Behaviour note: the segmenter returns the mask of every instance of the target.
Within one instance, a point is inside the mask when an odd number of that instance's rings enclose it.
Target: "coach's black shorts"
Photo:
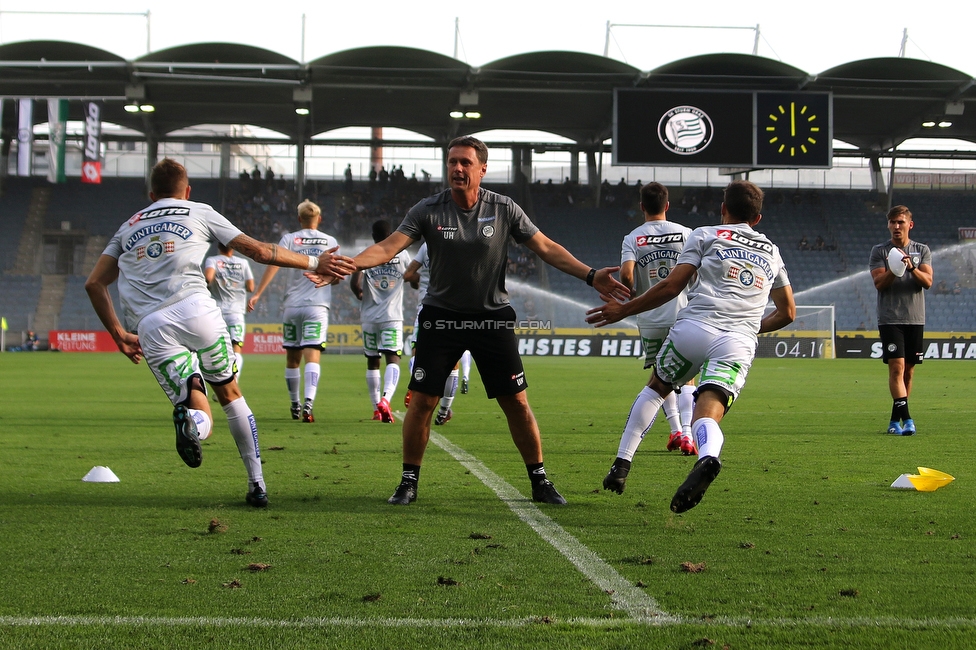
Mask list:
[[[894,325],[879,325],[879,332],[882,344],[883,353],[882,358],[885,363],[890,359],[896,359],[901,358],[905,359],[906,365],[912,366],[922,363],[924,351],[923,335],[924,325],[896,324]]]
[[[416,338],[415,358],[409,389],[442,397],[446,380],[465,350],[469,350],[476,364],[489,398],[516,394],[526,389],[527,385],[514,331],[517,320],[516,312],[510,306],[493,311],[470,314],[424,305],[419,314],[419,326]]]

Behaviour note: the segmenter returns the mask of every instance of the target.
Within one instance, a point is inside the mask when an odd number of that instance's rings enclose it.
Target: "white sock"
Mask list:
[[[380,400],[380,388],[381,382],[379,369],[366,369],[366,382],[371,403],[374,409]]]
[[[724,435],[719,425],[714,419],[708,418],[702,418],[695,421],[692,426],[695,438],[699,451],[699,458],[711,456],[718,459],[724,442]]]
[[[300,368],[291,368],[285,367],[285,376],[287,388],[290,396],[290,400],[293,404],[299,402],[299,393],[301,377],[301,372]]]
[[[209,437],[212,431],[212,422],[211,418],[207,416],[206,412],[201,410],[187,408],[188,412],[191,418],[193,419],[196,426],[198,438],[204,440]]]
[[[671,432],[682,432],[681,420],[677,396],[674,392],[670,392],[664,399],[663,407],[665,415],[669,423]]]
[[[244,363],[244,359],[242,353],[235,353],[236,359],[237,368],[237,372],[236,376],[238,380],[239,380],[243,367]]]
[[[388,364],[385,369],[384,382],[383,397],[389,400],[393,397],[397,387],[400,375],[399,364]]]
[[[468,380],[470,376],[470,370],[471,366],[472,358],[470,351],[465,350],[461,357],[460,361],[461,369],[461,374],[464,380]]]
[[[618,450],[617,457],[627,460],[632,460],[641,441],[646,433],[655,421],[658,411],[664,403],[664,398],[649,387],[645,386],[636,398],[632,406],[623,432]]]
[[[454,398],[457,390],[459,373],[457,368],[454,368],[445,383],[444,394],[440,402],[440,406],[441,410],[445,411],[451,407]]]
[[[678,394],[678,404],[682,425],[682,431],[685,436],[691,436],[691,426],[694,403],[694,386],[690,384],[682,387],[682,392]]]
[[[304,394],[306,403],[310,402],[314,403],[317,391],[317,386],[320,374],[320,364],[316,363],[305,363],[305,379]]]
[[[252,487],[255,482],[259,484],[262,489],[266,489],[263,477],[258,440],[258,431],[255,419],[244,398],[241,397],[222,407],[227,416],[230,431],[236,443],[248,475],[248,489]]]

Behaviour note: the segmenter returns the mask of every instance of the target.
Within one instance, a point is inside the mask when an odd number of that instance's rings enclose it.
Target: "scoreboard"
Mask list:
[[[743,168],[830,168],[832,157],[832,97],[830,93],[808,92],[652,90],[619,88],[614,91],[613,165],[699,166]]]

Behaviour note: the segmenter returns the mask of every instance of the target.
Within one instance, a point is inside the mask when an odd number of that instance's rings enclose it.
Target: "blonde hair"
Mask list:
[[[311,224],[316,218],[321,216],[321,210],[319,206],[310,200],[305,200],[298,205],[298,215],[300,222],[304,225]]]

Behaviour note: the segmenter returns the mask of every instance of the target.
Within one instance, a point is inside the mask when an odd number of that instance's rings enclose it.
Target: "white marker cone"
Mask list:
[[[81,479],[85,482],[120,482],[120,480],[110,468],[103,466],[95,466]]]

